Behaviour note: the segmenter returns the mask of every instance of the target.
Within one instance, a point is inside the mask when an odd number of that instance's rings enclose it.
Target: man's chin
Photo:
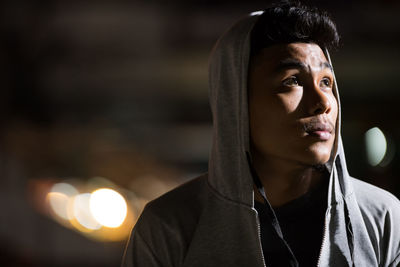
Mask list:
[[[312,165],[312,168],[317,171],[322,172],[324,172],[326,169],[326,165],[324,164],[314,164],[316,165]]]
[[[305,156],[304,158],[303,156],[303,164],[311,167],[316,169],[325,168],[325,164],[329,161],[330,157],[326,155],[312,155],[309,157]]]
[[[330,160],[332,147],[330,146],[312,146],[307,149],[305,154],[304,155],[304,159],[308,164],[313,166],[316,165],[323,165],[327,163]]]

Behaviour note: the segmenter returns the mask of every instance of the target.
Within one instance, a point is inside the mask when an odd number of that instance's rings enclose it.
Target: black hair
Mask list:
[[[319,45],[322,49],[337,49],[339,44],[339,36],[335,24],[326,12],[319,11],[317,8],[312,8],[304,5],[297,1],[281,1],[264,10],[264,13],[260,15],[251,33],[251,55],[254,56],[264,48],[276,44],[284,44],[296,42],[315,43]]]

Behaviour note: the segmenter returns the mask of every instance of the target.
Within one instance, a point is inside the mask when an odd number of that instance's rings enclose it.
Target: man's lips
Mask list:
[[[334,128],[330,123],[326,123],[317,121],[312,121],[309,123],[304,124],[304,128],[305,132],[309,134],[309,135],[325,141],[330,139],[332,135]]]
[[[324,131],[314,131],[312,132],[308,132],[309,135],[315,137],[316,137],[321,140],[326,141],[330,139],[332,135],[330,132]]]

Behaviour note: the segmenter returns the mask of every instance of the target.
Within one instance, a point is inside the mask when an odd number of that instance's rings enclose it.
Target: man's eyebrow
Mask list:
[[[302,62],[292,58],[288,58],[288,59],[281,60],[277,65],[275,71],[278,72],[288,69],[308,69],[307,65]],[[320,64],[321,69],[329,68],[332,72],[333,69],[330,63],[326,61]]]
[[[280,61],[277,65],[275,69],[276,72],[280,72],[284,70],[291,69],[306,69],[307,67],[305,64],[295,59],[291,58],[287,58]]]
[[[327,68],[331,70],[332,72],[333,70],[333,69],[332,65],[328,62],[327,61],[322,63],[321,64],[321,68]]]

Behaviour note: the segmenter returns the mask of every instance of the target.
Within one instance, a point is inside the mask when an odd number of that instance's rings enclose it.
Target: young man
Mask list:
[[[208,173],[176,189],[149,203],[135,226],[125,253],[123,266],[320,266],[398,266],[400,262],[400,202],[390,193],[348,176],[340,133],[340,101],[333,70],[327,49],[337,45],[339,38],[334,24],[326,14],[300,5],[285,2],[246,17],[240,21],[221,37],[214,50],[210,66],[210,101],[213,113],[214,135]]]

